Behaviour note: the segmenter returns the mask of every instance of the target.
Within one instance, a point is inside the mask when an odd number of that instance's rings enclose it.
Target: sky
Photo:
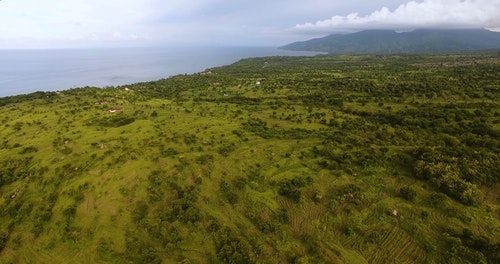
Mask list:
[[[0,0],[0,48],[61,48],[190,45],[263,46],[281,46],[292,42],[323,36],[334,33],[347,33],[370,29],[392,29],[400,31],[407,31],[417,28],[484,28],[500,32],[500,0],[376,0],[228,0]]]

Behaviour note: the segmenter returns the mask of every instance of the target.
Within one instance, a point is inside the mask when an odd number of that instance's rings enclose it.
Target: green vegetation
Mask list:
[[[248,59],[201,74],[175,76],[164,80],[103,89],[88,87],[56,92],[0,98],[0,263],[404,263],[500,263],[500,58],[495,54],[458,55],[380,55],[293,57],[275,57]]]
[[[490,50],[498,50],[500,47],[500,33],[483,29],[418,29],[408,32],[397,32],[393,30],[366,30],[359,32],[348,34],[334,34],[319,38],[304,41],[296,42],[284,46],[281,48],[291,50],[310,51],[327,52],[331,54],[413,54],[421,53],[424,54],[436,53],[434,54],[444,53],[467,52]]]

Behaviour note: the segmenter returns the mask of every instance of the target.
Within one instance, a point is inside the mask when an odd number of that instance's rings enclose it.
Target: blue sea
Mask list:
[[[269,47],[170,47],[168,48],[126,48],[104,49],[72,49],[50,50],[0,50],[0,97],[29,93],[37,91],[57,91],[86,86],[102,87],[115,86],[140,82],[156,80],[179,74],[189,74],[203,71],[208,68],[230,64],[247,57],[313,55],[315,53],[287,51]]]

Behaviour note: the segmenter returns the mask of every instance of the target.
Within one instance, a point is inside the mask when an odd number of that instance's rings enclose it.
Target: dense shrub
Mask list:
[[[405,199],[409,201],[414,201],[416,197],[416,191],[410,187],[401,187],[399,193],[400,191],[400,195]]]
[[[285,180],[279,183],[278,193],[281,195],[286,197],[290,199],[295,202],[299,202],[301,200],[302,196],[302,192],[301,188],[312,184],[313,180],[310,176],[306,177],[297,177],[287,180]]]
[[[9,235],[6,231],[0,230],[0,254],[5,247],[9,239]]]
[[[135,120],[135,118],[122,113],[121,114],[115,115],[109,118],[102,119],[97,122],[97,125],[108,127],[119,127],[127,125],[133,123]]]

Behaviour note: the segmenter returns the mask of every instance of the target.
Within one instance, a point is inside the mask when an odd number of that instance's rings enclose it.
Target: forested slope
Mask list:
[[[435,53],[450,53],[500,49],[500,33],[483,29],[417,29],[409,32],[397,32],[393,30],[368,30],[347,34],[332,34],[324,37],[303,41],[295,42],[281,47],[284,49],[291,50],[310,51],[327,52],[333,54],[413,54],[420,53],[424,54]]]

